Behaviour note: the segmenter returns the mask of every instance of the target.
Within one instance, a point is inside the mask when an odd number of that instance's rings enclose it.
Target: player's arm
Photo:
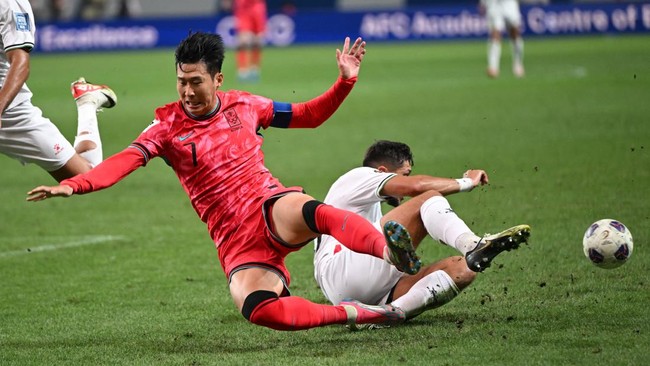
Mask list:
[[[94,168],[86,173],[64,180],[57,186],[40,186],[35,188],[28,192],[27,201],[40,201],[52,197],[68,197],[74,194],[81,194],[88,193],[110,187],[121,180],[132,172],[146,163],[145,155],[137,148],[130,147],[105,160]]]
[[[348,36],[344,42],[344,46],[342,50],[336,49],[337,64],[339,69],[339,76],[334,84],[323,94],[309,101],[302,103],[274,103],[274,119],[270,126],[284,128],[314,128],[319,126],[329,118],[339,107],[348,95],[356,82],[359,72],[361,63],[365,54],[365,42],[359,37],[350,47],[350,40]]]
[[[0,90],[0,113],[5,111],[5,110],[14,99],[28,78],[30,71],[30,58],[28,50],[22,48],[18,48],[7,51],[6,55],[9,62],[10,66],[3,84]]]
[[[474,187],[488,183],[488,177],[485,171],[481,170],[468,170],[463,174],[463,178],[459,179],[436,177],[425,175],[416,175],[410,176],[396,175],[385,183],[380,193],[385,196],[389,196],[398,198],[407,197],[413,197],[428,191],[433,190],[440,192],[444,196],[463,191],[471,191]]]

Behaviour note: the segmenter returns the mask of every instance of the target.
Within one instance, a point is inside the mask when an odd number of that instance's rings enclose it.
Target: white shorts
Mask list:
[[[315,254],[314,266],[315,278],[324,294],[331,303],[336,305],[346,298],[350,298],[369,305],[385,304],[393,288],[404,274],[382,259],[369,255],[354,252],[334,240],[322,244]],[[378,230],[380,225],[375,224]]]
[[[522,19],[518,2],[514,0],[498,1],[489,2],[486,9],[486,16],[489,29],[501,32],[505,31],[506,26],[518,28],[521,27]]]
[[[0,152],[25,164],[30,163],[35,163],[48,172],[57,170],[64,166],[74,155],[75,151],[72,145],[49,119],[44,117],[41,110],[28,100],[2,113],[0,128]]]

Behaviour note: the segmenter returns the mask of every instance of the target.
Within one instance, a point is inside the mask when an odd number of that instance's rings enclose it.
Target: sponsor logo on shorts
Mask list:
[[[27,13],[23,13],[15,12],[14,14],[16,25],[16,30],[19,31],[30,31],[30,27],[29,14]]]
[[[58,143],[54,145],[53,148],[55,155],[57,155],[65,149]]]

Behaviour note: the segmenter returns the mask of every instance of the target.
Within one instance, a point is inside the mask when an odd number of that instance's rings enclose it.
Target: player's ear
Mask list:
[[[381,165],[376,168],[379,172],[385,173],[389,171],[387,167],[383,165]]]
[[[223,81],[223,73],[219,72],[215,74],[214,81],[217,88],[218,88],[222,85]]]

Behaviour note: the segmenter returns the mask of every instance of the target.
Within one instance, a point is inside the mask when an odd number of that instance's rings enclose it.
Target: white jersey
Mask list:
[[[54,171],[60,169],[75,153],[73,146],[65,138],[58,129],[48,118],[44,117],[41,110],[31,104],[32,93],[24,82],[19,91],[13,100],[2,113],[0,131],[0,152],[25,164],[34,162],[47,171]],[[33,12],[28,0],[0,0],[0,88],[4,85],[10,65],[5,52],[17,49],[33,50],[34,45],[35,28]]]
[[[385,303],[393,287],[403,274],[383,260],[369,255],[357,253],[348,249],[331,236],[324,235],[317,241],[314,262],[315,278],[328,300],[334,304],[338,304],[345,298],[352,298],[367,304],[374,304]],[[369,167],[360,167],[351,170],[339,178],[331,187],[323,203],[358,214],[374,224],[380,230],[380,221],[382,217],[381,204],[386,199],[379,194],[387,181],[394,177],[396,173],[385,173]]]
[[[396,175],[395,173],[385,173],[369,167],[360,167],[351,170],[337,179],[330,189],[323,202],[335,207],[356,213],[373,223],[378,221],[382,218],[381,202],[385,201],[385,197],[380,197],[380,192],[384,185],[388,180]]]
[[[520,27],[522,22],[518,0],[481,0],[481,4],[485,5],[486,12],[486,16],[489,28],[503,32],[507,26],[514,27]]]
[[[4,85],[4,82],[10,65],[7,59],[6,52],[14,49],[23,48],[29,51],[33,50],[35,39],[35,29],[34,18],[32,10],[28,0],[2,0],[0,3],[0,65],[0,86]],[[8,107],[8,109],[20,104],[23,102],[31,99],[32,93],[24,83],[22,88]]]
[[[480,3],[487,8],[491,8],[502,6],[512,6],[512,4],[514,4],[518,6],[519,1],[517,0],[481,0]]]

